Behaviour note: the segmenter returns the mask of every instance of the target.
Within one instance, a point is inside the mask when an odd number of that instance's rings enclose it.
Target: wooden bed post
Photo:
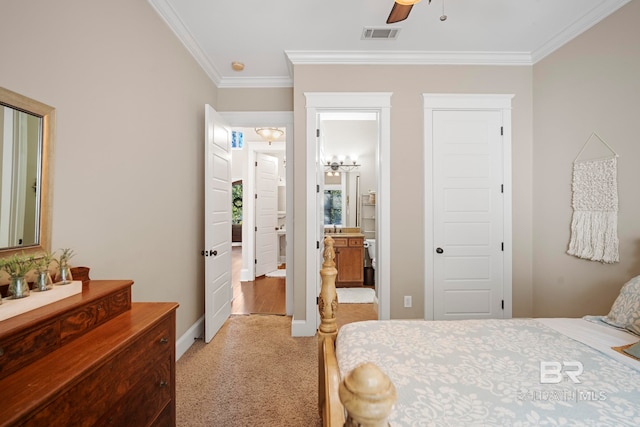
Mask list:
[[[337,329],[336,316],[338,305],[338,300],[335,283],[337,272],[336,266],[334,260],[335,256],[334,241],[332,237],[326,236],[324,240],[324,252],[323,256],[324,260],[320,271],[321,279],[321,289],[318,301],[318,306],[320,317],[319,335],[321,342],[324,337],[329,336],[334,340],[337,335]]]
[[[340,384],[339,391],[339,396],[347,412],[345,427],[388,427],[388,417],[397,399],[397,395],[395,387],[389,378],[375,364],[367,362],[359,365],[350,372]]]
[[[321,289],[318,299],[318,308],[320,316],[320,325],[318,331],[318,385],[319,389],[318,398],[319,410],[325,426],[342,426],[344,422],[344,411],[338,397],[338,386],[340,377],[334,352],[335,342],[337,331],[336,315],[338,304],[335,282],[337,274],[334,261],[335,253],[333,245],[334,241],[330,236],[326,236],[324,242],[323,265],[320,271],[321,279]],[[332,353],[330,360],[326,360],[325,355],[326,350]],[[333,380],[328,383],[330,376]]]

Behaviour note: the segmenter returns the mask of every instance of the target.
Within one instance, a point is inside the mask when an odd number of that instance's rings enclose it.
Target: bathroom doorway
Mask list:
[[[324,179],[327,169],[331,169],[334,158],[322,142],[323,138],[322,122],[326,119],[345,113],[356,114],[374,114],[377,131],[375,139],[375,155],[372,162],[377,172],[374,186],[361,183],[358,198],[364,197],[364,190],[374,190],[376,201],[371,219],[375,219],[375,250],[376,254],[375,291],[378,303],[377,318],[386,319],[390,317],[389,255],[390,247],[389,219],[390,207],[388,200],[390,188],[389,163],[390,141],[390,93],[306,93],[307,113],[307,200],[307,241],[322,241],[324,237]],[[317,313],[315,298],[319,290],[319,270],[321,263],[321,251],[318,243],[319,251],[307,251],[306,264],[306,291],[307,299],[306,312],[308,321],[295,331],[299,335],[308,334],[317,327],[318,316],[312,316],[313,312]],[[343,164],[354,161],[346,158],[350,153],[334,153],[338,156],[344,155]],[[362,209],[362,205],[353,203],[349,209]],[[338,157],[337,164],[342,160]]]

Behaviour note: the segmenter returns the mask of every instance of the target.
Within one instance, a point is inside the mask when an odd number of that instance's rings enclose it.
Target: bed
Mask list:
[[[357,322],[342,326],[338,335],[335,317],[338,303],[335,291],[335,268],[331,238],[326,238],[319,305],[321,324],[319,328],[319,402],[324,426],[362,425],[397,426],[591,425],[640,426],[640,361],[629,354],[637,350],[640,332],[640,275],[625,285],[608,316],[589,316],[578,319],[498,319],[443,321],[402,320]]]

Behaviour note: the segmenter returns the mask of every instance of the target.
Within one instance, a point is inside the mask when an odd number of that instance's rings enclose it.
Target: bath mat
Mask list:
[[[337,288],[336,291],[338,295],[338,301],[340,304],[359,303],[373,303],[375,299],[375,290],[368,288]]]
[[[286,269],[279,269],[275,270],[266,274],[266,277],[278,277],[285,278],[286,276]]]

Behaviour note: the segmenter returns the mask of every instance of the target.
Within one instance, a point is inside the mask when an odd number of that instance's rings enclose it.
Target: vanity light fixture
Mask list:
[[[278,139],[284,135],[284,131],[278,128],[272,127],[267,127],[263,128],[255,128],[255,132],[262,138],[269,143],[270,146],[274,140]]]
[[[361,166],[361,165],[357,163],[357,159],[352,159],[349,157],[339,156],[338,158],[334,157],[331,161],[327,161],[325,166],[325,170],[328,176],[338,176],[342,172],[349,172],[355,170]]]

